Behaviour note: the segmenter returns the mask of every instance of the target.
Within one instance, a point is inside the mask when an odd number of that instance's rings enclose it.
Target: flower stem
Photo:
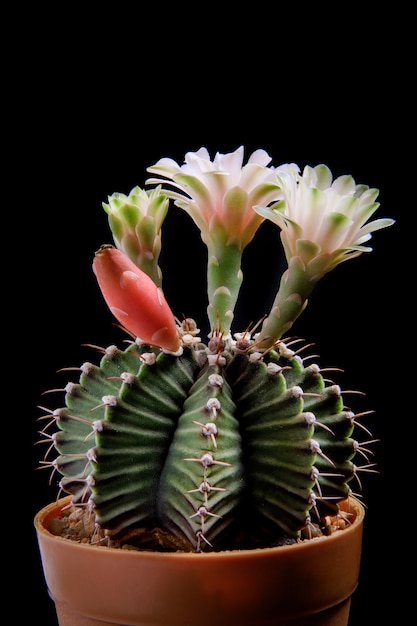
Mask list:
[[[319,279],[319,276],[311,276],[300,257],[293,256],[290,260],[288,267],[281,279],[280,286],[269,314],[263,325],[262,329],[257,339],[257,344],[261,349],[266,349],[274,345],[282,336],[286,332],[290,329],[294,322],[307,305],[307,300],[314,286]]]
[[[210,323],[211,333],[214,329],[225,337],[227,337],[229,333],[234,314],[234,309],[242,282],[243,276],[241,268],[241,262],[242,252],[239,246],[234,244],[223,246],[208,245],[208,255],[207,278],[208,306],[207,311]]]

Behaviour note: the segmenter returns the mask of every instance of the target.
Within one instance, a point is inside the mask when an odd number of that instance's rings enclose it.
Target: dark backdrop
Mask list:
[[[293,330],[313,344],[322,365],[343,367],[342,387],[366,391],[365,407],[376,411],[368,424],[380,443],[375,447],[380,474],[363,477],[364,497],[367,509],[360,585],[353,599],[351,626],[376,623],[400,601],[405,579],[401,576],[396,536],[406,537],[414,519],[402,508],[403,472],[410,473],[405,450],[408,430],[402,421],[414,418],[402,399],[401,387],[407,385],[407,346],[414,334],[407,317],[412,287],[405,240],[409,231],[415,156],[405,147],[413,130],[405,68],[407,51],[402,40],[394,56],[388,41],[388,30],[379,31],[377,51],[352,18],[349,41],[362,44],[356,62],[334,34],[326,44],[311,34],[297,62],[293,57],[294,39],[283,48],[271,34],[267,51],[257,29],[257,44],[247,31],[231,38],[222,33],[230,59],[215,40],[184,37],[167,47],[160,32],[146,22],[151,44],[143,43],[144,24],[132,34],[129,19],[105,31],[74,21],[70,30],[62,16],[51,32],[42,24],[27,49],[25,67],[11,73],[10,114],[3,126],[13,136],[7,156],[10,178],[2,211],[10,219],[4,228],[11,250],[4,257],[11,297],[5,308],[14,363],[3,376],[12,376],[17,396],[8,407],[3,436],[13,456],[5,470],[13,476],[12,496],[22,508],[22,528],[24,572],[16,578],[32,592],[32,610],[43,626],[55,626],[53,607],[45,589],[32,522],[33,514],[56,496],[55,485],[48,486],[49,471],[36,469],[43,448],[37,446],[39,405],[49,403],[41,392],[63,384],[58,368],[79,365],[92,356],[82,343],[105,344],[123,339],[101,298],[90,267],[95,250],[111,238],[101,203],[115,191],[127,193],[147,178],[146,167],[166,155],[181,163],[185,153],[206,145],[210,152],[229,152],[244,144],[247,156],[260,146],[269,152],[275,165],[293,160],[301,166],[326,163],[336,175],[350,173],[358,181],[380,189],[378,216],[396,218],[396,225],[372,236],[373,253],[339,266],[320,283]],[[162,260],[167,296],[177,315],[205,316],[205,250],[189,217],[174,208],[165,222]],[[269,286],[280,253],[277,229],[263,224],[258,238],[244,254],[246,284],[241,297],[244,324],[266,313],[274,288]],[[163,59],[155,58],[159,46],[163,46]],[[253,298],[255,285],[262,295]]]

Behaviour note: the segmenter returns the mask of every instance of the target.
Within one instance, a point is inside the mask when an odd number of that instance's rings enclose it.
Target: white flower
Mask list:
[[[392,224],[394,219],[382,219],[368,221],[380,205],[375,201],[380,191],[361,185],[357,185],[351,175],[344,175],[334,179],[329,168],[322,164],[315,167],[306,166],[301,176],[299,167],[293,163],[280,166],[275,171],[284,198],[270,207],[254,207],[258,213],[276,223],[282,229],[281,236],[288,262],[293,257],[300,257],[307,264],[313,259],[320,260],[315,269],[327,272],[343,261],[373,249],[364,245],[371,237],[371,233]]]
[[[147,170],[164,178],[148,179],[146,184],[165,183],[177,190],[165,189],[166,195],[190,215],[201,231],[203,239],[206,243],[220,240],[228,244],[237,242],[242,250],[253,237],[263,218],[252,209],[255,204],[268,204],[282,197],[277,182],[274,168],[268,166],[272,158],[264,150],[258,149],[249,156],[247,163],[243,166],[244,149],[241,145],[235,152],[225,154],[217,153],[212,162],[206,148],[202,147],[196,152],[190,152],[185,155],[185,162],[181,167],[171,158],[162,158],[153,166]]]

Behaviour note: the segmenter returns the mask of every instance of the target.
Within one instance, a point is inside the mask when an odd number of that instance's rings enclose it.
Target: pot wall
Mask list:
[[[347,626],[350,598],[357,585],[359,575],[364,508],[351,497],[347,506],[356,511],[356,520],[351,526],[328,537],[322,537],[298,544],[269,549],[205,553],[160,553],[113,549],[77,543],[54,536],[47,529],[49,520],[70,501],[69,497],[46,507],[37,514],[35,523],[46,582],[57,609],[60,626],[98,626],[102,624],[122,624],[126,626],[193,626],[213,623],[217,626],[285,626]]]

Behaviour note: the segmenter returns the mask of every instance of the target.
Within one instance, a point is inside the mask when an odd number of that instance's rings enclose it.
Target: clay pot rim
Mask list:
[[[343,510],[356,513],[351,524],[342,530],[329,535],[318,537],[292,544],[272,547],[232,550],[222,550],[207,552],[164,552],[148,550],[126,550],[104,546],[97,546],[86,543],[79,543],[53,534],[44,526],[47,521],[56,517],[56,513],[61,510],[71,502],[72,496],[66,496],[48,504],[38,511],[34,518],[34,525],[36,530],[47,538],[61,542],[70,543],[73,549],[95,551],[103,549],[107,552],[127,558],[138,558],[138,554],[145,559],[169,559],[180,560],[192,558],[201,559],[201,558],[213,560],[218,559],[225,559],[232,560],[242,558],[263,558],[268,555],[272,555],[277,552],[286,553],[299,551],[316,550],[319,544],[325,542],[329,547],[331,543],[339,541],[342,535],[346,538],[352,532],[356,532],[356,527],[363,522],[365,514],[365,508],[355,496],[351,495],[339,505]]]

